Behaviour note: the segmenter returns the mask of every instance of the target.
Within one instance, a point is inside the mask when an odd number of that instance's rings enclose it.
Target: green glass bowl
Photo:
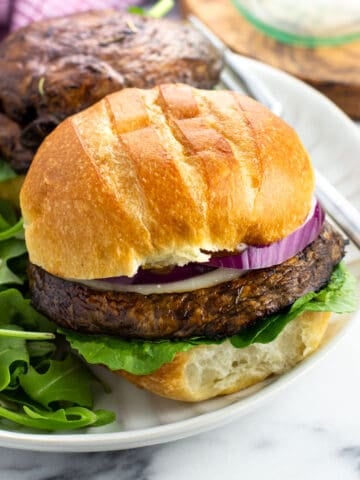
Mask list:
[[[343,44],[360,38],[360,0],[232,0],[233,4],[247,20],[264,33],[282,42],[294,45],[299,45],[311,47]]]

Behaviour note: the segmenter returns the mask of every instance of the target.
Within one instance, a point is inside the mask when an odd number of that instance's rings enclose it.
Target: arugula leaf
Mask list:
[[[12,237],[24,239],[23,232],[23,221],[21,218],[17,223],[11,226],[7,229],[0,232],[0,241],[1,241],[13,238]]]
[[[19,387],[19,376],[23,374],[27,371],[27,365],[24,360],[22,361],[15,361],[11,366],[11,373],[10,382],[7,387],[2,391],[17,391]]]
[[[0,232],[1,232],[7,229],[12,225],[14,225],[17,221],[18,220],[15,209],[8,201],[1,199],[0,200]]]
[[[4,159],[0,158],[0,182],[2,182],[16,177],[17,176],[10,166]]]
[[[25,340],[16,338],[6,339],[0,337],[0,418],[6,419],[21,425],[37,429],[50,430],[65,430],[76,429],[91,426],[101,426],[113,422],[115,418],[114,413],[104,410],[92,410],[92,396],[90,388],[91,381],[94,377],[88,368],[74,355],[70,354],[62,361],[51,359],[47,361],[48,367],[45,373],[41,373],[32,366]],[[46,354],[50,353],[47,349]]]
[[[11,270],[8,265],[8,261],[16,257],[23,255],[26,251],[26,249],[24,241],[15,239],[12,239],[4,241],[0,241],[0,280],[0,285],[7,284],[23,284],[23,280]],[[1,233],[0,235],[0,239],[1,240]]]
[[[51,360],[48,361],[48,370],[44,373],[39,373],[31,366],[25,375],[20,376],[19,380],[21,386],[28,396],[43,406],[48,407],[55,402],[68,402],[86,407],[92,407],[92,396],[90,386],[90,382],[92,375],[87,367],[74,354],[69,354],[63,361]]]
[[[134,14],[141,15],[153,18],[159,18],[163,17],[172,10],[175,4],[173,0],[160,0],[149,9],[147,9],[140,7],[136,6],[132,6],[128,7],[127,12]]]
[[[115,417],[112,412],[105,410],[97,410],[93,411],[83,407],[71,407],[50,411],[24,405],[20,411],[14,411],[7,407],[0,406],[0,416],[17,424],[32,428],[50,431],[59,430],[61,431],[77,429],[91,426],[92,427],[105,425],[114,421]]]
[[[133,14],[138,15],[142,15],[146,16],[146,14],[147,12],[145,8],[137,6],[130,6],[127,8],[127,12]]]
[[[9,204],[16,208],[18,213],[20,207],[19,202],[19,197],[21,188],[24,181],[25,175],[17,175],[13,178],[10,178],[4,181],[0,182],[0,199],[9,202]]]
[[[0,293],[0,417],[22,425],[37,429],[52,430],[67,430],[107,424],[114,420],[114,413],[102,410],[92,411],[91,383],[95,378],[89,369],[74,355],[70,353],[62,360],[56,359],[59,355],[55,344],[46,340],[41,343],[40,338],[47,338],[54,335],[55,326],[30,305],[30,300],[24,298],[18,290],[11,288]]]
[[[158,341],[148,341],[126,340],[108,336],[92,336],[61,329],[61,333],[65,334],[72,347],[80,353],[88,363],[105,365],[112,370],[122,369],[134,374],[140,375],[152,373],[165,363],[170,362],[178,352],[188,351],[196,345],[220,343],[226,339],[205,340],[198,338],[181,341],[166,340]],[[312,292],[297,300],[288,311],[268,317],[253,327],[229,338],[234,347],[241,348],[256,342],[266,343],[272,341],[290,321],[304,311],[332,311],[338,313],[343,313],[353,311],[356,305],[355,298],[355,280],[341,263],[335,269],[327,286],[318,293]]]
[[[0,337],[0,391],[5,389],[12,383],[14,383],[14,377],[12,377],[12,371],[11,369],[15,363],[19,366],[19,362],[26,366],[29,362],[29,356],[26,347],[26,343],[24,339],[14,338]],[[16,328],[13,325],[8,328]],[[17,375],[19,372],[17,369]]]
[[[46,360],[54,354],[56,350],[56,346],[54,342],[50,341],[35,341],[27,342],[27,348],[29,356],[32,360],[37,359],[44,359]]]
[[[0,292],[0,326],[8,324],[14,324],[22,326],[26,330],[45,332],[55,332],[56,328],[55,325],[44,316],[35,310],[31,305],[29,299],[25,299],[19,290],[11,288],[4,291]]]
[[[0,200],[0,286],[3,290],[3,285],[14,284],[23,285],[25,276],[25,268],[24,259],[26,256],[26,248],[24,240],[23,227],[22,219],[17,219],[15,208],[8,202],[4,200]]]
[[[15,338],[27,340],[51,340],[55,338],[55,336],[53,333],[45,332],[39,332],[21,331],[14,329],[10,325],[9,329],[4,328],[0,328],[0,338],[6,337],[7,338]]]

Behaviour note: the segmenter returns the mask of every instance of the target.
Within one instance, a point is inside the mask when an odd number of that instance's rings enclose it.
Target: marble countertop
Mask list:
[[[308,478],[335,480],[342,479],[351,480],[360,479],[360,417],[359,413],[360,395],[360,323],[353,325],[338,345],[328,353],[327,357],[310,371],[259,409],[230,425],[191,438],[162,445],[118,452],[62,454],[0,449],[0,477],[9,480],[90,480],[94,479],[109,480],[115,479],[128,480],[171,480],[196,479],[217,480],[221,478],[231,480],[256,480],[264,477],[281,479],[302,480]]]

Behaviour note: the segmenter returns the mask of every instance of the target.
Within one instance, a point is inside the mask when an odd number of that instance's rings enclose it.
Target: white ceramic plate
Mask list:
[[[108,372],[102,370],[98,371],[112,387],[112,393],[108,395],[102,394],[97,402],[97,407],[114,409],[117,414],[117,422],[106,427],[68,434],[34,434],[23,431],[0,430],[0,446],[45,451],[73,452],[117,450],[166,442],[199,433],[227,423],[253,410],[313,366],[340,338],[356,315],[334,320],[328,333],[327,340],[319,351],[288,373],[279,377],[273,378],[243,392],[196,404],[188,404],[166,400],[138,389]],[[285,120],[295,127],[309,151],[316,166],[353,203],[360,209],[360,195],[358,179],[360,175],[360,137],[357,127],[327,99],[311,88],[299,81],[277,70],[254,61],[239,57],[239,61],[244,68],[250,68],[264,81],[283,104]],[[346,262],[357,275],[360,270],[360,254],[354,249],[350,249]]]

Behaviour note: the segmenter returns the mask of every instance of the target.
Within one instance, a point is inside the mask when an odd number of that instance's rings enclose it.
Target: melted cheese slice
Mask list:
[[[119,283],[109,282],[105,280],[92,280],[76,281],[80,283],[97,290],[109,291],[128,292],[136,293],[146,295],[153,294],[178,293],[196,290],[203,288],[208,288],[238,278],[248,271],[246,270],[233,269],[223,268],[219,268],[210,272],[183,280],[174,282],[154,284],[124,285]]]

